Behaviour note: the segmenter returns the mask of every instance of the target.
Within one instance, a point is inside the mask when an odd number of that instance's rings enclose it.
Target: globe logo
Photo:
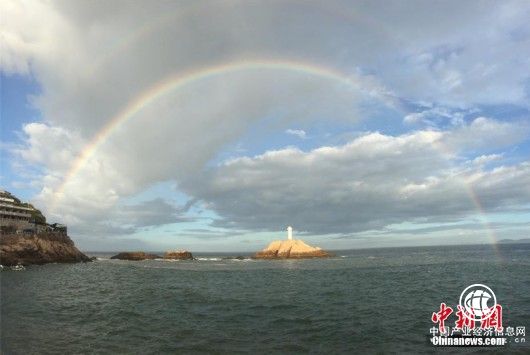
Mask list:
[[[481,284],[474,284],[467,287],[461,294],[459,303],[461,308],[464,312],[464,316],[473,321],[481,321],[487,319],[493,315],[496,304],[496,297],[492,290],[488,286]]]

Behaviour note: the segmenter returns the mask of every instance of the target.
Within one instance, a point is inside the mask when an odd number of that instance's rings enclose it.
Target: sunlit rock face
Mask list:
[[[194,259],[192,253],[188,251],[182,250],[178,250],[180,251],[169,251],[165,253],[164,258],[164,259],[179,260],[192,260]]]
[[[278,240],[270,243],[267,248],[255,254],[253,258],[260,259],[284,259],[293,258],[291,259],[302,258],[330,257],[334,256],[318,247],[314,247],[310,246],[301,240]]]
[[[71,239],[66,235],[61,235],[49,233],[41,233],[29,236],[21,235],[2,235],[0,238],[0,263],[3,265],[15,265],[20,264],[25,265],[34,264],[57,263],[63,263],[84,262],[92,260],[77,249]]]

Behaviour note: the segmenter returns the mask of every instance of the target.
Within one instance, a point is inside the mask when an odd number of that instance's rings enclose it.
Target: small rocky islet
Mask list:
[[[158,255],[139,251],[133,252],[121,252],[113,256],[109,259],[127,260],[132,261],[151,260],[155,259],[176,260],[195,260],[191,252],[184,250],[178,250],[176,251],[167,251],[163,257]]]
[[[169,260],[194,260],[194,258],[191,252],[184,250],[178,250],[176,251],[169,251],[164,254],[164,259]]]
[[[290,239],[286,240],[277,240],[270,243],[267,248],[255,254],[252,258],[259,259],[292,259],[315,258],[324,258],[333,256],[334,255],[317,247],[313,247],[300,240],[295,240]]]
[[[127,260],[134,261],[149,260],[156,259],[160,259],[161,257],[155,254],[152,254],[144,252],[121,252],[116,255],[113,256],[109,259]]]

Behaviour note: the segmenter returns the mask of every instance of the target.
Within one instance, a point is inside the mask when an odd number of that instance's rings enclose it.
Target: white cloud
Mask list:
[[[287,134],[296,136],[301,139],[303,139],[307,138],[306,133],[304,130],[288,129],[284,132]]]
[[[494,161],[498,161],[502,159],[503,158],[503,154],[491,154],[487,155],[482,155],[477,157],[472,160],[472,163],[481,166],[488,164]]]
[[[443,142],[448,149],[464,151],[470,152],[484,149],[491,150],[514,145],[528,138],[530,131],[530,123],[525,121],[513,122],[505,122],[485,117],[478,117],[466,125],[459,126],[446,136]]]
[[[53,127],[43,123],[29,123],[23,127],[23,134],[24,146],[19,146],[12,149],[13,152],[28,163],[46,167],[49,172],[53,172],[59,175],[63,175],[72,163],[85,143],[80,137],[60,127]]]
[[[530,6],[521,1],[491,2],[486,7],[473,2],[446,2],[442,4],[414,2],[389,5],[393,10],[382,14],[380,2],[349,4],[334,2],[323,4],[307,2],[296,3],[287,18],[285,4],[264,2],[251,5],[243,1],[236,7],[222,3],[196,2],[189,4],[169,2],[149,4],[61,1],[54,3],[34,0],[17,2],[2,1],[2,70],[8,72],[33,73],[45,90],[36,102],[50,122],[72,129],[77,127],[86,134],[91,134],[131,98],[157,81],[177,72],[243,58],[282,58],[293,60],[301,58],[314,64],[350,71],[361,67],[402,97],[416,101],[438,102],[463,106],[479,103],[512,103],[527,104],[524,81],[530,74],[519,69],[529,67],[530,52],[516,33],[525,33]]]
[[[466,163],[460,164],[437,148],[448,132],[421,131],[411,134],[394,137],[373,133],[362,136],[343,146],[333,147],[324,147],[305,152],[292,148],[268,152],[260,156],[239,158],[212,169],[201,178],[190,181],[182,185],[186,192],[209,203],[211,208],[222,218],[216,222],[216,226],[261,230],[278,230],[287,225],[294,225],[300,230],[318,234],[333,233],[348,233],[382,228],[391,224],[404,222],[457,221],[479,212],[470,191],[474,191],[484,209],[492,211],[530,203],[530,163],[524,163],[513,166],[505,166],[489,171],[477,166],[470,168]]]
[[[253,225],[227,208],[224,203],[247,204],[245,195],[231,202],[217,200],[215,185],[230,182],[251,188],[249,195],[265,198],[254,203],[278,202],[277,193],[307,193],[306,206],[315,206],[314,213],[331,214],[327,207],[346,206],[351,196],[340,191],[358,191],[369,207],[373,196],[386,195],[398,191],[385,178],[404,175],[408,179],[399,186],[415,196],[425,190],[431,192],[450,184],[443,167],[447,156],[430,145],[445,146],[451,153],[510,145],[524,138],[525,127],[480,117],[467,126],[455,111],[479,104],[527,104],[524,87],[530,53],[517,34],[526,28],[530,6],[522,2],[491,2],[487,7],[469,2],[422,3],[418,2],[386,4],[390,11],[380,12],[381,3],[302,2],[286,5],[281,2],[236,3],[216,2],[151,2],[33,1],[1,1],[0,37],[3,73],[32,75],[41,86],[41,92],[32,102],[41,112],[44,122],[25,125],[22,146],[15,149],[18,159],[43,170],[38,178],[42,190],[35,200],[54,215],[81,229],[113,217],[123,197],[134,195],[156,182],[169,180],[188,185],[186,190],[210,202],[228,222]],[[435,103],[430,109],[406,117],[405,121],[437,124],[432,115],[447,117],[456,128],[449,132],[423,132],[397,137],[371,134],[352,141],[358,151],[350,153],[350,145],[317,149],[309,154],[290,149],[267,153],[260,158],[243,158],[201,177],[203,170],[228,144],[236,144],[239,138],[258,124],[278,133],[299,126],[289,133],[304,137],[306,124],[324,119],[354,123],[369,115],[374,106],[387,108],[402,99]],[[301,61],[359,79],[357,88],[297,71],[256,70],[208,78],[171,92],[153,101],[114,131],[72,177],[69,173],[76,158],[110,120],[154,84],[177,74],[234,61],[263,59]],[[296,157],[300,170],[292,175],[315,184],[313,190],[307,183],[285,191],[281,181],[291,184],[290,178],[276,174],[275,167]],[[367,216],[368,225],[379,226],[389,222],[384,215],[379,221]],[[263,225],[269,227],[278,221],[271,215],[264,214]],[[195,177],[206,186],[204,192],[188,182]],[[329,179],[299,174],[314,171],[330,175]],[[329,196],[318,190],[323,182],[330,183]],[[274,180],[259,180],[260,174],[269,175]],[[336,217],[343,220],[349,216],[342,211]],[[339,164],[342,158],[354,166]],[[369,183],[378,189],[370,192]],[[262,184],[272,190],[260,190]]]
[[[97,221],[106,221],[115,216],[112,211],[116,209],[121,198],[136,194],[156,182],[174,180],[178,182],[200,173],[204,166],[227,144],[235,141],[264,116],[278,107],[293,105],[276,125],[281,129],[292,121],[309,122],[315,119],[314,115],[341,107],[341,113],[336,119],[351,120],[351,116],[356,117],[357,106],[351,103],[363,98],[363,92],[352,89],[336,91],[328,79],[311,77],[295,73],[273,72],[262,73],[258,71],[231,75],[229,83],[214,77],[191,85],[184,90],[169,93],[157,100],[155,104],[146,107],[118,129],[97,147],[95,152],[79,165],[75,158],[81,154],[88,142],[79,135],[61,127],[34,122],[24,127],[24,144],[16,149],[15,154],[29,164],[43,167],[43,172],[38,178],[41,183],[41,191],[34,202],[53,218],[60,219],[83,230],[89,230],[81,225],[90,225]],[[300,91],[306,95],[292,97],[288,95]],[[277,82],[281,77],[282,89],[277,91]],[[242,103],[240,92],[245,92],[245,99]],[[204,106],[204,97],[208,97],[208,105]],[[312,105],[303,104],[307,100],[316,104]]]
[[[453,126],[464,125],[464,114],[474,112],[469,110],[465,111],[459,110],[454,110],[441,106],[435,106],[421,111],[407,114],[403,119],[403,123],[411,125],[416,125],[421,124],[432,127],[436,127],[440,125],[445,126],[449,124]]]

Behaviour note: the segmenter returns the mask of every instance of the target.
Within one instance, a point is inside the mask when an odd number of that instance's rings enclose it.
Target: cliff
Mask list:
[[[300,258],[306,258],[329,257],[333,255],[317,247],[310,246],[301,240],[278,240],[270,243],[267,248],[255,254],[253,258],[260,259],[277,259]]]
[[[122,252],[118,254],[111,257],[110,259],[128,260],[135,261],[154,259],[157,259],[161,257],[159,255],[142,252]]]
[[[164,258],[164,259],[179,260],[192,260],[194,259],[191,252],[187,251],[180,250],[178,251],[169,251],[165,253]]]
[[[66,235],[55,233],[42,233],[34,235],[21,235],[13,234],[0,236],[0,264],[9,266],[20,264],[25,265],[34,264],[57,263],[63,263],[84,262],[91,261],[91,259],[78,250],[71,239]]]

